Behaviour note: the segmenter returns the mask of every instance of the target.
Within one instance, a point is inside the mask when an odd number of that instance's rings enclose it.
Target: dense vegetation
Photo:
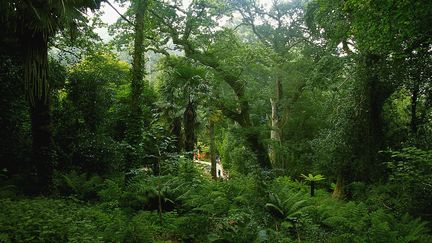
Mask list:
[[[12,0],[0,2],[0,182],[0,242],[359,242],[432,242],[432,27],[432,1],[414,0],[367,1],[363,0],[119,0],[112,2],[97,0],[27,1]],[[104,41],[95,31],[107,25],[101,21],[101,6],[118,8],[119,4],[127,8],[126,12],[118,11],[118,22],[108,27],[113,39]],[[212,166],[209,172],[193,159],[199,149]],[[216,168],[220,157],[227,176],[221,180]]]

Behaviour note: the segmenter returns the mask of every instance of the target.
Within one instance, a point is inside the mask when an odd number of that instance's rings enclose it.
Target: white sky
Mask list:
[[[104,2],[102,2],[101,6],[101,10],[105,13],[101,16],[101,18],[104,23],[111,24],[115,23],[119,16],[109,5]],[[115,6],[116,9],[123,14],[126,11],[127,7],[128,6],[120,7],[119,4],[111,0],[110,3]]]
[[[102,22],[106,23],[106,24],[110,25],[116,22],[119,17],[119,16],[115,11],[114,9],[104,2],[102,2],[100,10],[103,11],[103,15],[101,17]],[[95,30],[103,40],[108,41],[112,39],[112,38],[108,33],[108,29],[106,28],[99,28]],[[127,9],[127,6],[122,7],[117,3],[111,0],[110,3],[114,5],[117,10],[123,14]]]

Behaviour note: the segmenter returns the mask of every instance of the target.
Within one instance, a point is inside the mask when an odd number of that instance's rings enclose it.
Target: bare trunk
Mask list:
[[[279,119],[277,112],[278,106],[277,102],[272,99],[270,99],[272,111],[271,120],[271,131],[270,133],[271,143],[269,147],[269,157],[272,164],[272,165],[276,165],[278,160],[277,148],[277,144],[281,144],[281,137]]]
[[[259,138],[259,136],[257,132],[252,132],[247,135],[247,140],[250,147],[254,153],[257,157],[258,162],[262,169],[271,169],[272,167],[267,153],[265,147],[261,142]]]
[[[364,62],[365,74],[364,90],[366,99],[365,101],[359,101],[366,105],[364,110],[365,126],[363,130],[360,130],[361,143],[364,148],[359,150],[359,158],[363,159],[362,163],[364,164],[361,175],[361,180],[367,181],[378,177],[384,173],[384,169],[380,160],[378,151],[382,149],[384,144],[383,124],[384,124],[382,115],[383,105],[385,101],[392,93],[393,88],[384,85],[386,84],[382,82],[381,83],[378,68],[381,57],[373,54],[367,54]]]
[[[314,197],[315,187],[315,181],[311,181],[310,184],[311,182],[310,187],[310,193],[311,197]]]
[[[27,94],[30,104],[30,108],[32,132],[32,159],[36,169],[38,192],[47,192],[51,183],[54,164],[54,157],[52,124],[50,104],[50,96],[48,80],[48,38],[42,33],[35,33],[32,35],[28,36],[24,44],[25,48],[25,60],[24,75],[26,84]]]
[[[211,169],[211,174],[213,179],[215,180],[217,179],[216,160],[215,146],[214,135],[214,122],[212,121],[211,120],[209,126],[210,144],[210,151]]]
[[[344,192],[344,179],[342,175],[338,175],[336,183],[336,186],[333,192],[332,197],[336,199],[340,199],[343,198]]]
[[[190,153],[190,157],[192,160],[193,155],[192,153],[194,148],[195,140],[195,132],[196,112],[196,107],[194,103],[190,101],[184,113],[184,120],[185,140],[185,151]]]
[[[182,151],[183,147],[182,133],[181,131],[182,127],[181,118],[179,117],[175,117],[172,122],[170,132],[171,130],[171,134],[175,136],[175,146],[176,144],[175,152],[179,152]]]
[[[271,142],[269,149],[269,154],[270,162],[271,162],[273,166],[277,164],[278,160],[277,145],[280,145],[282,136],[281,132],[282,130],[279,119],[278,108],[279,110],[279,104],[281,96],[281,91],[282,89],[280,79],[276,79],[275,86],[275,97],[270,99],[272,112],[271,115],[271,130],[270,134]]]
[[[414,136],[416,136],[417,132],[417,102],[419,90],[419,86],[420,85],[416,84],[412,91],[411,102],[411,119],[410,123],[411,127],[411,131]]]

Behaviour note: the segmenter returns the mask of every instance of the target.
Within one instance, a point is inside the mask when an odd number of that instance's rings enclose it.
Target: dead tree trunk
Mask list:
[[[270,134],[271,142],[269,149],[269,157],[271,162],[273,166],[277,164],[278,160],[278,146],[276,145],[280,145],[282,136],[281,132],[282,130],[281,126],[280,126],[278,110],[280,101],[281,93],[281,84],[280,79],[276,79],[275,86],[275,97],[270,99],[272,112],[271,115],[271,130]]]

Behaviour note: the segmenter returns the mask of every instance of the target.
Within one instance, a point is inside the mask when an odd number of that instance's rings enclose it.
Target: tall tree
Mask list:
[[[166,118],[170,124],[170,131],[173,131],[172,135],[176,136],[176,141],[179,151],[183,149],[191,155],[196,143],[197,135],[196,129],[197,125],[197,110],[199,106],[208,94],[209,88],[209,83],[207,79],[207,70],[201,65],[183,57],[178,57],[170,56],[162,59],[161,66],[163,71],[160,77],[160,87],[159,91],[162,96],[158,105],[163,109]],[[181,141],[183,137],[181,133],[182,123],[183,119],[184,141]]]
[[[133,8],[135,13],[134,32],[134,40],[132,69],[131,92],[130,104],[131,104],[129,117],[128,132],[128,142],[133,146],[137,146],[141,141],[142,136],[143,120],[142,104],[143,82],[145,65],[144,64],[144,31],[145,17],[149,0],[137,0],[132,2]]]
[[[273,66],[274,92],[270,99],[271,111],[270,121],[271,125],[270,137],[271,141],[269,151],[271,162],[275,165],[278,159],[276,144],[281,145],[283,134],[283,130],[287,123],[289,116],[289,111],[293,104],[301,94],[304,83],[298,84],[291,98],[291,102],[284,102],[284,109],[281,108],[283,101],[288,99],[284,95],[284,82],[290,74],[286,72],[286,65],[293,61],[288,54],[293,49],[299,45],[305,43],[307,34],[307,30],[304,26],[304,10],[303,1],[286,1],[272,0],[269,8],[264,7],[256,0],[242,0],[233,2],[234,8],[241,14],[244,24],[249,27],[260,42],[274,52],[273,59]]]
[[[370,180],[380,177],[383,173],[378,151],[385,146],[383,138],[383,106],[387,98],[404,82],[403,77],[398,71],[401,64],[410,60],[409,56],[416,55],[422,47],[431,45],[430,39],[431,31],[427,25],[431,20],[431,3],[426,4],[422,1],[404,2],[393,0],[389,0],[382,2],[340,1],[314,0],[309,5],[309,26],[323,37],[324,41],[341,55],[347,55],[353,59],[355,66],[354,72],[356,92],[354,96],[356,103],[355,107],[356,111],[351,118],[352,124],[356,124],[347,135],[345,142],[349,144],[348,155],[352,155],[353,166],[344,166],[348,171],[342,169],[338,171],[340,180],[346,179]],[[414,5],[422,5],[422,8],[413,8]]]
[[[131,82],[129,102],[129,109],[127,123],[126,140],[130,145],[131,150],[127,153],[129,164],[126,169],[130,168],[135,163],[140,163],[140,155],[142,155],[144,129],[149,127],[151,122],[151,114],[150,110],[153,106],[152,101],[151,89],[148,82],[144,81],[145,73],[145,53],[149,51],[149,44],[148,39],[153,37],[153,24],[148,11],[153,8],[153,1],[149,0],[135,0],[130,2],[131,4],[125,14],[121,14],[118,20],[114,25],[110,26],[110,30],[111,34],[115,35],[113,42],[121,50],[130,52],[132,56]]]
[[[240,77],[246,65],[252,63],[254,59],[250,58],[255,54],[249,46],[244,48],[240,40],[229,30],[215,31],[219,23],[215,20],[226,14],[227,8],[225,2],[201,1],[194,0],[186,7],[176,1],[161,2],[150,12],[159,23],[157,30],[173,42],[176,47],[180,47],[184,51],[185,56],[202,64],[212,69],[218,78],[224,81],[232,90],[236,97],[237,103],[237,107],[227,107],[220,103],[220,108],[226,116],[239,124],[246,132],[245,136],[251,149],[255,153],[260,164],[264,168],[270,168],[271,166],[266,149],[257,132],[251,119],[250,106],[246,93],[245,80]],[[218,52],[215,48],[223,48],[226,50]],[[231,50],[228,56],[227,50]],[[164,51],[159,48],[160,53]],[[232,65],[234,61],[237,65]],[[165,47],[160,45],[157,47]]]
[[[78,1],[66,0],[64,1],[12,1],[2,2],[1,15],[2,26],[17,34],[20,40],[23,51],[24,79],[26,86],[27,98],[30,104],[30,108],[32,131],[32,159],[35,164],[38,182],[40,185],[40,191],[47,191],[50,183],[53,171],[54,163],[54,152],[53,145],[50,103],[50,90],[48,72],[48,42],[55,35],[58,30],[71,25],[83,17],[82,13],[88,8],[94,9],[99,7],[100,1]]]

